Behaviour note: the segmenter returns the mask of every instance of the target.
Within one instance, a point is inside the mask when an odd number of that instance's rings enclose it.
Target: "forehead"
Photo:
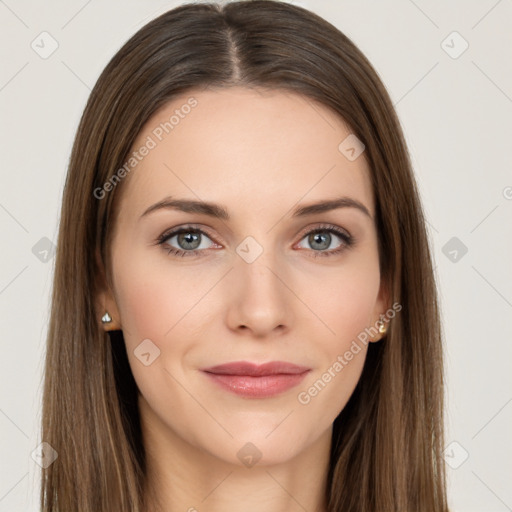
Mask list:
[[[298,203],[349,195],[363,202],[373,215],[373,200],[368,168],[364,153],[354,160],[348,159],[338,146],[351,134],[351,130],[342,119],[328,108],[308,98],[294,92],[233,87],[223,89],[189,92],[173,99],[150,118],[138,135],[131,149],[140,155],[124,184],[120,208],[128,215],[140,215],[145,208],[169,195],[222,203],[234,211],[238,208],[241,213],[272,208],[285,211]]]

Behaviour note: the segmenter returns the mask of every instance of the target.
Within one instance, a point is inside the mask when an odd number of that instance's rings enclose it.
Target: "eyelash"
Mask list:
[[[308,236],[313,234],[326,232],[333,233],[343,241],[342,245],[336,249],[319,251],[315,250],[310,250],[313,254],[313,258],[322,257],[334,256],[349,248],[354,245],[355,241],[354,237],[334,226],[335,225],[326,224],[317,227],[303,234],[301,240]],[[176,235],[183,233],[199,233],[206,236],[211,239],[211,235],[199,228],[192,226],[184,226],[177,229],[166,232],[159,236],[156,241],[157,245],[163,246],[168,239]],[[175,256],[183,257],[194,256],[206,249],[196,249],[187,251],[171,247],[166,249],[169,255],[171,254]]]

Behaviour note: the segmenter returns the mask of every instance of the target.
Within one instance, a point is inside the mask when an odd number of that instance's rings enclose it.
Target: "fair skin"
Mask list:
[[[337,148],[351,132],[341,119],[325,107],[294,93],[233,88],[185,93],[155,113],[138,136],[133,148],[140,148],[155,129],[193,96],[199,103],[142,160],[124,181],[111,249],[113,290],[104,289],[98,300],[102,311],[108,310],[114,320],[107,329],[122,329],[130,365],[140,392],[139,406],[152,495],[166,511],[221,511],[270,512],[326,511],[325,491],[333,422],[348,401],[361,375],[367,344],[307,405],[298,401],[298,393],[308,390],[366,328],[375,324],[387,307],[379,269],[375,211],[368,165],[363,155],[351,162]],[[246,398],[232,393],[211,382],[199,369],[232,361],[266,362],[279,360],[306,366],[312,369],[298,386],[268,398]],[[216,203],[228,210],[230,220],[163,207],[143,216],[146,209],[168,197]],[[200,236],[199,254],[182,257],[168,253],[171,248],[191,251],[177,235],[169,236],[161,246],[155,242],[160,235],[189,224],[208,233]],[[369,214],[351,205],[295,218],[295,208],[344,196],[362,204]],[[146,367],[134,353],[142,341],[149,339],[161,354]],[[250,264],[235,250],[250,235],[263,250]],[[258,462],[249,468],[236,454],[249,442],[262,454]],[[354,237],[352,245],[324,226],[329,224]],[[320,227],[327,243],[308,235],[308,231]],[[320,251],[332,255],[315,257]]]

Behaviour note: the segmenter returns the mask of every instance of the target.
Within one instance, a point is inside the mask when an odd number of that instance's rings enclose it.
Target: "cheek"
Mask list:
[[[177,263],[166,261],[164,255],[148,257],[147,251],[132,251],[130,258],[119,257],[116,262],[115,280],[117,293],[116,297],[121,317],[126,343],[136,344],[148,337],[158,345],[162,344],[166,338],[170,338],[183,322],[188,320],[188,316],[208,290],[211,277],[203,276],[200,270],[194,271],[179,267]]]
[[[361,261],[360,263],[343,265],[334,272],[332,268],[326,273],[324,279],[318,279],[318,284],[312,288],[309,282],[309,304],[316,306],[314,311],[329,329],[325,329],[331,352],[333,348],[341,349],[362,331],[369,326],[374,315],[380,287],[380,277],[378,265]]]
[[[120,314],[128,358],[134,377],[141,392],[151,403],[169,399],[169,394],[163,391],[175,385],[174,379],[163,370],[167,368],[178,381],[182,381],[183,375],[182,362],[191,347],[190,336],[207,317],[204,310],[206,300],[201,300],[211,286],[212,276],[205,276],[196,270],[179,268],[177,264],[166,261],[165,257],[153,258],[149,256],[147,250],[138,252],[134,249],[128,257],[124,257],[120,251],[114,268],[114,280],[116,287],[116,299]],[[146,352],[150,353],[147,367],[139,357]],[[173,407],[173,401],[165,402],[165,407]]]
[[[320,363],[315,372],[300,389],[296,400],[321,423],[327,425],[331,423],[345,406],[359,381],[366,357],[368,336],[365,331],[371,324],[380,287],[380,277],[378,264],[375,260],[367,261],[361,259],[358,263],[342,266],[334,272],[331,268],[325,275],[326,279],[317,279],[318,283],[325,284],[307,288],[309,292],[305,301],[323,322],[317,322],[319,331],[316,335],[312,334],[312,339],[316,339]]]

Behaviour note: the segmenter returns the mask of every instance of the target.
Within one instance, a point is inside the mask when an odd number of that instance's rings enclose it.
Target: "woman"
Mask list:
[[[43,472],[42,511],[149,511],[208,510],[327,511],[447,511],[443,462],[443,398],[441,329],[425,222],[403,135],[388,94],[370,63],[351,41],[325,20],[302,8],[273,1],[181,5],[148,23],[118,51],[101,75],[86,106],[74,144],[63,197],[45,375],[42,438],[59,454]]]

